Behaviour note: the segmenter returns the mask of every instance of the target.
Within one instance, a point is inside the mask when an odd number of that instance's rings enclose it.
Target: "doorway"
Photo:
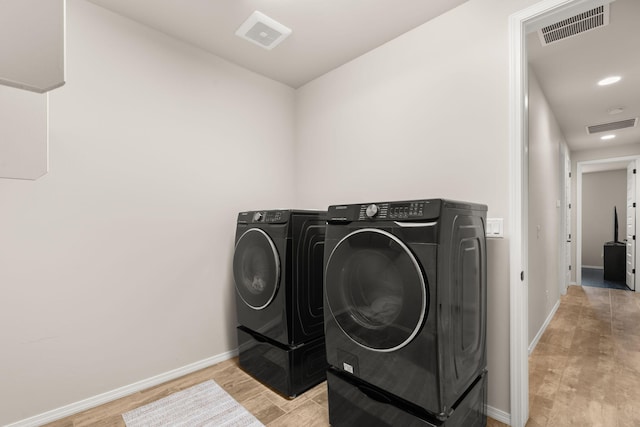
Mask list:
[[[576,284],[636,291],[635,276],[638,253],[635,242],[636,228],[636,205],[638,187],[636,169],[640,155],[577,162],[576,223]]]
[[[511,425],[515,427],[524,427],[528,418],[528,321],[529,317],[527,292],[529,284],[528,280],[529,264],[528,242],[529,220],[527,216],[529,199],[528,186],[527,144],[528,140],[528,107],[527,102],[528,84],[526,40],[526,34],[532,27],[546,25],[576,6],[592,7],[596,2],[589,0],[544,0],[524,10],[514,14],[509,18],[510,64],[510,116],[509,123],[511,184],[510,189],[510,234],[511,238],[510,271],[510,344],[511,364],[510,368],[511,390]],[[575,231],[579,230],[581,225],[576,223]],[[581,275],[576,267],[576,276]],[[576,240],[576,250],[580,247]]]

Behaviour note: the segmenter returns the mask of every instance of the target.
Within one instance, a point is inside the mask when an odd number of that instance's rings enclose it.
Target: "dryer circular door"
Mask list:
[[[355,231],[346,236],[335,246],[327,262],[325,274],[325,289],[328,306],[332,316],[345,334],[356,343],[368,349],[383,352],[390,352],[403,347],[413,340],[420,329],[427,315],[428,300],[429,296],[425,277],[416,258],[407,246],[395,236],[383,230],[366,228]]]
[[[243,233],[236,244],[233,261],[233,273],[236,289],[243,301],[250,307],[256,310],[262,309],[269,305],[275,296],[278,289],[280,278],[280,260],[275,246],[271,238],[262,229],[252,228]]]

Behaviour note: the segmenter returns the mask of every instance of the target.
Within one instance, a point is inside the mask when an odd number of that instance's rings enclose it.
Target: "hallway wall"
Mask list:
[[[561,151],[566,144],[564,136],[540,86],[534,71],[529,68],[529,93],[528,186],[529,195],[528,208],[528,263],[529,279],[528,283],[529,341],[530,346],[543,326],[560,297],[559,269],[562,216],[561,202],[562,198],[562,176]]]
[[[582,191],[582,267],[589,267],[604,268],[603,245],[607,242],[613,241],[614,209],[616,206],[619,224],[619,241],[625,240],[627,170],[614,170],[610,171],[587,173],[583,174]]]

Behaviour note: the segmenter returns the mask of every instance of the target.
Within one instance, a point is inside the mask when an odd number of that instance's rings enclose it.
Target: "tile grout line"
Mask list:
[[[613,358],[615,364],[618,357],[618,349],[616,343],[616,338],[614,334],[613,323],[614,318],[613,313],[614,308],[612,290],[610,289],[608,293],[609,297],[610,315],[610,334],[613,347]],[[614,390],[618,391],[617,382],[617,376],[614,365],[613,379],[612,379]],[[616,403],[615,410],[615,426],[618,427],[620,423],[619,420],[617,403]],[[616,397],[616,402],[617,402],[617,395]],[[616,394],[618,392],[613,392]]]
[[[578,325],[578,322],[584,308],[583,304],[580,304],[580,308],[578,312],[578,317],[576,322],[571,322],[570,333],[571,337],[569,341],[569,348],[567,349],[569,352],[572,345]],[[555,397],[560,390],[560,386],[562,383],[565,376],[568,364],[568,352],[567,354],[567,360],[565,360],[560,369],[561,371],[560,378],[553,394]],[[554,398],[551,407],[548,412],[548,415],[551,414],[556,404],[556,399]],[[548,427],[551,420],[549,416],[546,417],[545,423],[543,427]]]

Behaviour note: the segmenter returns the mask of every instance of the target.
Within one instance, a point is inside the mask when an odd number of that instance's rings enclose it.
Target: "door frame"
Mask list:
[[[565,141],[560,143],[561,176],[559,185],[561,190],[560,222],[559,251],[560,256],[559,281],[559,289],[560,295],[566,295],[568,286],[571,284],[571,269],[572,253],[571,249],[573,241],[572,222],[571,205],[572,201],[571,186],[572,165],[570,151]]]
[[[527,8],[513,14],[509,18],[509,139],[510,159],[509,214],[511,219],[509,228],[510,240],[509,274],[510,308],[510,415],[512,427],[524,427],[529,416],[528,369],[528,263],[527,239],[528,221],[527,157],[528,143],[528,82],[526,40],[526,34],[534,25],[541,26],[549,24],[560,15],[577,6],[595,6],[597,0],[542,0]]]
[[[635,243],[637,230],[637,211],[638,191],[637,174],[638,160],[636,159],[627,163],[626,196],[626,208],[624,224],[625,234],[625,282],[627,286],[635,292],[637,291],[635,276],[635,270],[638,264],[638,256]],[[630,214],[629,197],[631,193],[633,196],[633,202],[631,207],[633,215],[632,224],[633,232],[631,240],[629,232]],[[633,265],[629,266],[630,257],[633,260]],[[631,246],[633,257],[629,256]],[[616,224],[618,224],[617,217]]]
[[[631,161],[635,160],[639,164],[640,156],[636,155],[631,156],[627,156],[611,158],[588,160],[577,162],[576,173],[577,178],[576,187],[576,230],[575,234],[576,238],[576,284],[580,286],[582,277],[581,273],[582,263],[582,190],[583,170],[585,166],[592,165],[619,162]],[[638,266],[639,256],[637,249],[635,253],[636,263]],[[638,193],[638,179],[636,174],[636,196]],[[626,217],[625,219],[625,235],[626,233]],[[638,286],[636,286],[637,291]]]

